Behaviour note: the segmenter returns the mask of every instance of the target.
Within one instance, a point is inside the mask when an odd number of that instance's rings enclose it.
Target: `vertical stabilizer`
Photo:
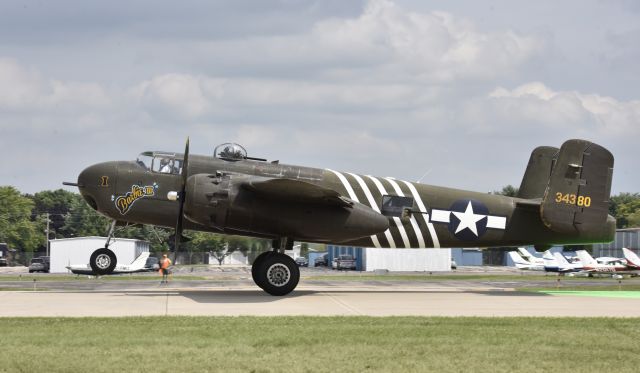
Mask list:
[[[624,257],[627,261],[627,265],[631,267],[638,268],[640,268],[640,258],[637,254],[630,250],[626,248],[622,248]]]
[[[599,264],[597,262],[587,251],[583,250],[579,250],[575,252],[584,267],[595,267]]]
[[[142,252],[130,265],[130,270],[137,270],[141,269],[145,266],[146,262],[150,255],[150,252],[146,251],[147,252]]]
[[[608,150],[601,146],[585,140],[568,140],[562,145],[550,177],[541,205],[541,219],[549,229],[559,233],[584,235],[593,238],[593,242],[607,242],[612,240],[615,228],[608,223],[608,211],[614,159],[612,154]]]
[[[517,195],[518,198],[529,199],[538,199],[543,197],[548,184],[549,179],[557,157],[559,150],[558,148],[549,146],[540,146],[532,151],[528,164]]]
[[[518,252],[514,251],[509,251],[508,254],[510,258],[516,267],[520,269],[528,269],[530,265],[530,263],[524,259],[522,257]]]

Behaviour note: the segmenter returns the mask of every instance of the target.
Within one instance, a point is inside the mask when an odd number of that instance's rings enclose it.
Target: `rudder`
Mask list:
[[[568,140],[562,145],[548,182],[541,205],[541,218],[545,225],[550,229],[557,232],[569,234],[574,233],[603,232],[603,228],[607,223],[614,158],[608,150],[601,146],[585,140]]]

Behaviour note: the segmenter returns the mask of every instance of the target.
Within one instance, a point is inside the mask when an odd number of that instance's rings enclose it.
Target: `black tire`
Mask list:
[[[264,288],[258,277],[258,269],[260,266],[262,261],[263,261],[268,257],[274,254],[274,252],[272,251],[268,251],[259,255],[254,261],[252,265],[252,278],[255,284],[261,288],[264,289]]]
[[[257,267],[256,283],[260,284],[262,289],[269,294],[276,296],[282,296],[287,294],[295,289],[299,281],[300,275],[299,268],[293,259],[285,254],[277,253],[267,256],[261,261]]]
[[[101,248],[96,250],[91,254],[90,261],[90,266],[95,275],[107,275],[112,273],[115,268],[117,263],[117,259],[115,254],[110,250],[106,248]]]

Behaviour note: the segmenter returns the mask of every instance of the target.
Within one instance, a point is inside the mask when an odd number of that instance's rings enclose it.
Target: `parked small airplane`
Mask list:
[[[626,248],[623,248],[623,255],[627,262],[627,267],[632,268],[640,269],[640,258],[637,254],[630,250]]]
[[[540,264],[536,262],[532,262],[526,259],[517,251],[511,251],[507,253],[516,267],[523,270],[544,271],[545,269],[544,264]]]
[[[136,161],[105,162],[91,166],[81,172],[76,183],[64,183],[76,187],[90,206],[113,221],[108,238],[116,223],[147,224],[175,228],[175,250],[179,250],[183,229],[241,235],[273,239],[273,250],[257,256],[252,266],[252,278],[257,285],[272,295],[284,295],[296,288],[300,276],[298,266],[284,251],[292,248],[294,240],[332,244],[385,248],[494,247],[533,245],[540,249],[555,245],[611,242],[615,232],[615,219],[608,215],[609,201],[614,159],[610,152],[597,144],[583,140],[567,140],[560,149],[553,147],[538,147],[532,153],[517,196],[511,197],[414,183],[389,177],[378,177],[339,171],[281,164],[249,156],[241,145],[228,143],[215,147],[212,156],[189,155],[189,140],[183,153],[151,151],[142,153]],[[115,270],[116,258],[107,241],[104,248],[97,249],[91,256],[90,265],[95,273],[106,274]]]
[[[150,252],[142,252],[131,264],[125,265],[116,265],[113,271],[107,274],[122,274],[144,272],[148,272],[148,269],[145,268],[145,265],[150,255]],[[94,271],[88,263],[83,265],[72,265],[65,267],[69,270],[74,274],[83,275],[100,275]]]
[[[600,263],[593,258],[586,250],[579,250],[575,253],[580,259],[583,265],[583,272],[592,273],[625,273],[636,274],[638,272],[629,267],[624,259],[616,258],[611,258],[608,260],[604,260]]]
[[[537,265],[543,266],[544,264],[544,260],[542,257],[538,257],[530,253],[526,248],[522,247],[517,247],[518,252],[522,258],[530,263]]]
[[[557,269],[556,272],[563,273],[575,272],[579,272],[583,270],[583,265],[581,261],[574,262],[570,262],[563,254],[559,252],[554,252],[553,256],[557,265]]]

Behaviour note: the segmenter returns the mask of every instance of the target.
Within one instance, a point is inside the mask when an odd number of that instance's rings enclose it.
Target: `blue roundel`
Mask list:
[[[453,203],[450,208],[451,213],[448,228],[451,233],[458,239],[466,241],[473,241],[484,235],[487,229],[487,215],[489,215],[489,209],[482,203],[475,200],[458,200]]]

